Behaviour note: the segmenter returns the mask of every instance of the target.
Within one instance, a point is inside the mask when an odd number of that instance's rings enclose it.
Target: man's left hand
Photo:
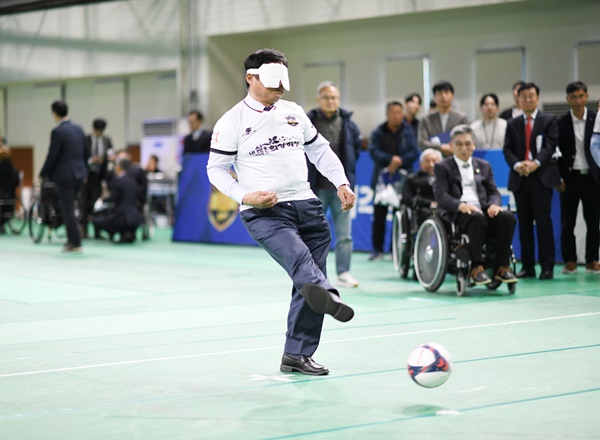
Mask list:
[[[342,203],[341,207],[343,211],[349,211],[354,205],[356,200],[356,196],[352,190],[349,185],[341,185],[338,189],[337,193],[338,197]]]

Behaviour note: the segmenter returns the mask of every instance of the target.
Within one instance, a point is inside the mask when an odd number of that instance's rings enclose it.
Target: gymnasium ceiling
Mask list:
[[[104,2],[109,0],[2,0],[0,3],[0,15],[4,15],[43,10],[62,7]]]

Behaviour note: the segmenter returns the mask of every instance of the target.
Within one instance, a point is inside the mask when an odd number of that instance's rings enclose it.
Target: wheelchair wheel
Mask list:
[[[466,279],[464,275],[465,274],[458,274],[456,278],[457,286],[456,285],[456,290],[457,296],[462,297],[466,289],[467,283]]]
[[[411,246],[409,234],[410,232],[407,227],[409,223],[408,218],[408,213],[405,207],[402,207],[402,209],[395,212],[393,220],[392,241],[392,253],[395,270],[399,273],[400,277],[404,279],[408,278],[409,268],[410,270]]]
[[[445,227],[440,219],[433,217],[423,222],[418,231],[415,243],[414,252],[414,260],[415,270],[419,283],[427,290],[432,292],[437,291],[443,282],[448,268],[448,240]]]
[[[25,208],[21,200],[17,199],[15,206],[14,211],[11,216],[6,223],[9,229],[12,233],[16,235],[20,235],[26,227],[27,223],[27,213]]]
[[[514,283],[508,283],[508,291],[510,295],[513,295],[516,291],[517,287],[517,283],[516,282]]]
[[[35,200],[32,205],[29,212],[28,222],[29,228],[29,234],[34,243],[39,243],[42,241],[46,227],[44,220],[44,209],[42,205],[39,200]]]

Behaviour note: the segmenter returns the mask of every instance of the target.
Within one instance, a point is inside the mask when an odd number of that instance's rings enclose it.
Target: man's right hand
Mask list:
[[[270,208],[276,204],[278,200],[275,192],[269,191],[256,191],[246,194],[243,199],[241,204],[245,205],[250,206],[261,209]]]
[[[402,160],[400,156],[394,155],[391,160],[387,168],[389,169],[390,174],[394,174],[401,166],[402,164]]]

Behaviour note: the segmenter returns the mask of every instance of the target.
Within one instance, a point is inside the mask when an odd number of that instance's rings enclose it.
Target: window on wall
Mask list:
[[[397,100],[404,103],[404,98],[411,93],[418,93],[423,99],[423,103],[422,110],[427,110],[430,98],[429,75],[429,58],[425,56],[412,56],[410,57],[390,57],[386,58],[384,66],[384,94],[386,102]]]
[[[116,149],[124,148],[126,144],[125,139],[125,135],[126,129],[125,125],[126,121],[125,108],[125,96],[126,80],[122,78],[115,78],[113,79],[100,79],[95,81],[93,87],[93,108],[95,113],[94,118],[99,117],[105,119],[107,123],[106,133],[112,138],[113,144]]]
[[[341,62],[333,62],[329,63],[323,63],[307,64],[303,66],[303,78],[300,102],[306,112],[316,107],[317,88],[320,83],[324,81],[331,81],[336,84],[340,92],[342,107],[346,101],[346,97],[344,91],[344,64]]]
[[[588,86],[589,101],[597,102],[600,98],[600,41],[594,41],[592,42],[584,42],[578,43],[576,47],[577,65],[577,78],[574,79],[582,81]]]
[[[480,118],[479,105],[480,97],[485,93],[493,92],[499,97],[500,105],[500,111],[513,105],[512,86],[518,80],[524,79],[525,75],[524,56],[524,48],[520,47],[510,48],[483,50],[477,51],[475,55],[476,81],[475,112],[476,118]]]

